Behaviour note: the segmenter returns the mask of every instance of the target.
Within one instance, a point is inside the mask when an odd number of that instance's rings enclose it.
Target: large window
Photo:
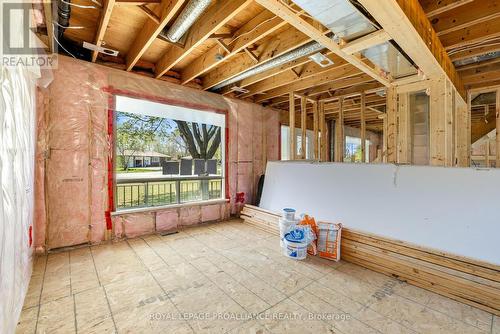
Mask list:
[[[117,210],[147,207],[161,206],[224,198],[224,179],[225,115],[213,112],[202,111],[120,96],[116,96],[115,177],[116,181],[115,196]]]

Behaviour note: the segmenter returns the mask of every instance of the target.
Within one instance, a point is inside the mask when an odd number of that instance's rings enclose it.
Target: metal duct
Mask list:
[[[350,0],[294,0],[295,3],[313,17],[327,27],[338,36],[348,42],[368,34],[377,30],[377,26],[354,6]]]
[[[161,35],[168,39],[170,41],[175,43],[179,41],[182,37],[211,3],[211,0],[191,0],[184,8],[179,15],[172,25],[166,32],[162,32]]]
[[[281,65],[285,63],[320,51],[326,47],[314,41],[308,43],[289,52],[275,58],[273,58],[267,62],[241,73],[233,78],[226,80],[213,87],[212,90],[218,90],[224,87],[237,82],[254,75],[261,73],[265,71]]]

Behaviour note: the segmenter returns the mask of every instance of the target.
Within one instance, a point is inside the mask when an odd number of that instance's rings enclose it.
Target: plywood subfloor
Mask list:
[[[500,320],[488,313],[346,262],[337,263],[317,258],[309,258],[305,261],[292,261],[280,254],[278,238],[250,227],[237,220],[228,222],[196,226],[168,236],[154,235],[125,241],[73,250],[37,258],[17,333],[264,333],[496,333],[500,333]]]

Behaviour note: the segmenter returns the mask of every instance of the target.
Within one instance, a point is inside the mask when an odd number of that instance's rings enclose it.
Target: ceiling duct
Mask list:
[[[352,41],[376,31],[381,28],[378,24],[356,0],[294,0],[294,2],[314,18],[328,28],[337,36],[348,42]],[[373,63],[395,78],[399,78],[411,75],[416,74],[417,70],[413,63],[392,40],[372,47],[362,51],[362,54]]]
[[[311,54],[316,53],[324,49],[325,47],[318,43],[313,41],[308,43],[289,52],[272,59],[264,63],[246,71],[230,79],[224,81],[213,87],[212,90],[218,90],[224,87],[242,80],[249,77],[263,72],[270,69],[274,68],[283,64]]]
[[[169,28],[165,28],[160,34],[161,36],[174,43],[178,42],[189,29],[196,21],[200,16],[208,7],[211,3],[211,0],[191,0],[184,8],[174,22]]]

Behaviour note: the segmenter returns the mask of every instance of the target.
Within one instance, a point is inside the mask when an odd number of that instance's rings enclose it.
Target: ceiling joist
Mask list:
[[[217,2],[204,13],[201,16],[190,29],[187,35],[185,42],[184,47],[179,47],[174,45],[168,49],[158,62],[156,67],[155,74],[157,78],[163,75],[200,45],[213,34],[215,33],[237,14],[250,4],[253,0],[223,0]]]
[[[136,37],[129,50],[126,57],[127,66],[125,70],[130,71],[151,45],[162,30],[173,18],[187,0],[164,0],[159,8],[153,13],[160,18],[158,23],[151,20],[146,21],[142,29]]]
[[[297,29],[327,48],[373,78],[386,86],[390,86],[390,81],[386,78],[382,76],[382,72],[372,67],[356,55],[352,55],[344,52],[341,48],[334,40],[326,36],[319,30],[311,24],[306,21],[290,9],[289,7],[279,0],[255,0],[260,4],[289,23]]]

